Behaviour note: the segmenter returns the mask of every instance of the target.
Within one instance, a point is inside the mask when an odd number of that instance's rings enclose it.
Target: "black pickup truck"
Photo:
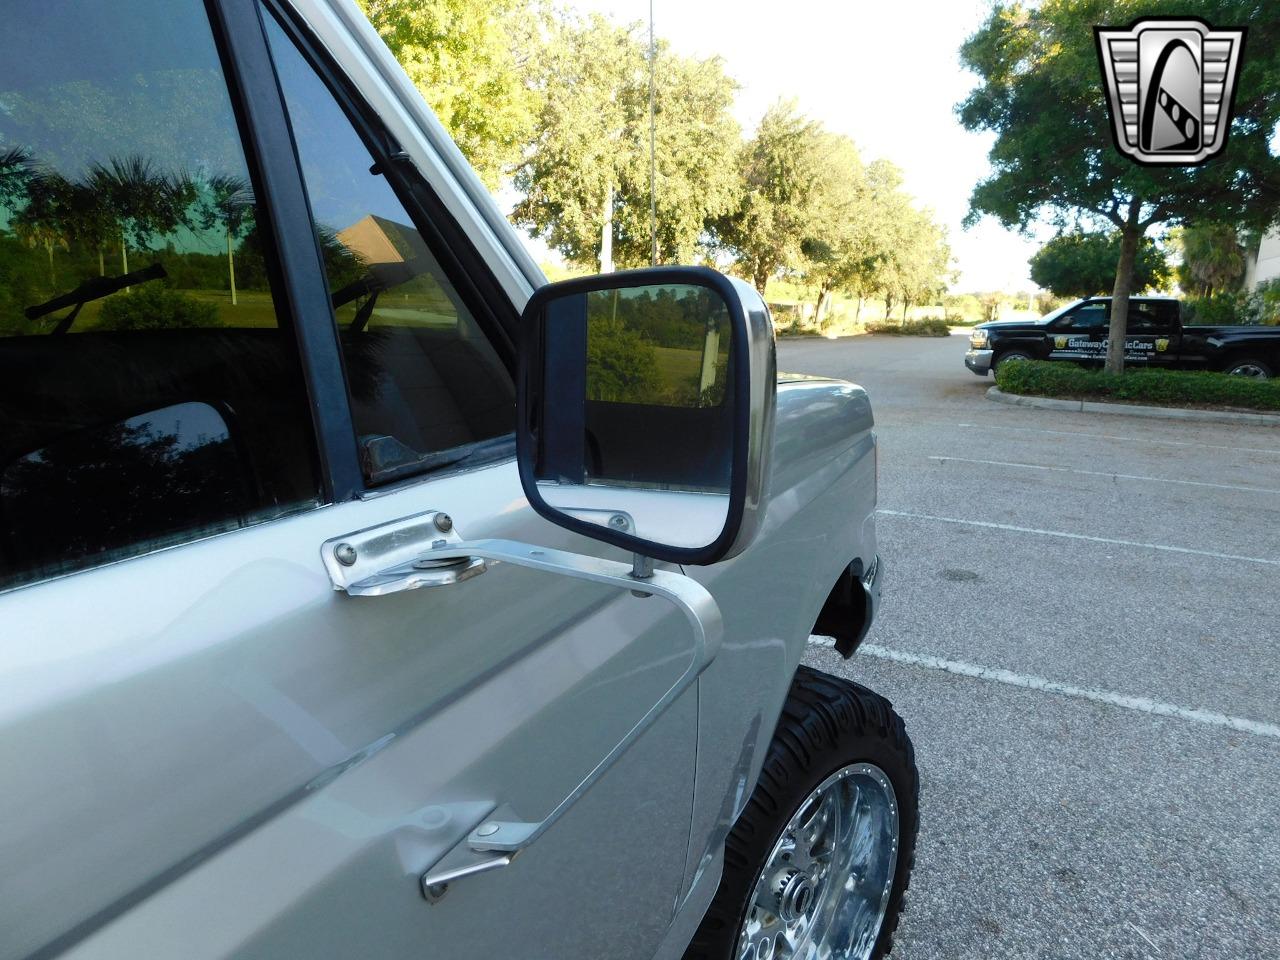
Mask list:
[[[1130,301],[1125,351],[1125,366],[1193,370],[1211,370],[1264,379],[1280,374],[1280,326],[1202,326],[1182,323],[1180,301],[1170,298],[1134,297]],[[975,374],[984,376],[1004,362],[1029,359],[1064,360],[1101,367],[1106,355],[1109,334],[1111,298],[1089,298],[1070,304],[1035,321],[997,321],[980,324],[973,329],[964,364]]]

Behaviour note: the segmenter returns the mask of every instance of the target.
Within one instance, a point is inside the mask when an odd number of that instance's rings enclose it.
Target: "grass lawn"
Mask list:
[[[269,291],[243,290],[237,292],[237,303],[233,306],[229,291],[194,289],[175,291],[195,300],[216,306],[221,326],[231,329],[260,328],[274,328],[278,326],[275,304]],[[427,294],[389,294],[380,299],[371,319],[371,325],[387,324],[452,328],[458,323],[456,310],[446,297]],[[131,296],[125,292],[118,292],[110,298],[86,303],[76,320],[71,332],[87,332],[99,327],[103,304],[113,298]],[[338,322],[342,325],[349,323],[354,316],[358,305],[353,303],[338,310]],[[691,362],[696,374],[698,360],[696,356]],[[680,366],[683,361],[673,360],[673,370]],[[48,325],[56,321],[51,318],[45,321]],[[676,350],[673,354],[685,352]]]
[[[202,302],[215,304],[219,310],[219,318],[224,326],[230,328],[275,328],[277,323],[274,305],[270,294],[263,291],[239,291],[237,306],[232,306],[229,291],[183,290],[180,293]],[[71,332],[86,332],[98,327],[104,299],[85,304],[75,322]],[[117,297],[129,296],[128,292],[121,292],[111,295]],[[66,311],[59,311],[59,317]]]
[[[701,371],[702,351],[686,348],[653,347],[657,357],[657,366],[664,381],[672,385],[685,385],[698,380]]]
[[[232,305],[229,291],[199,290],[182,290],[181,292],[195,299],[218,306],[220,319],[223,326],[231,328],[264,327],[274,328],[278,325],[274,304],[271,294],[265,291],[237,291],[237,305]]]

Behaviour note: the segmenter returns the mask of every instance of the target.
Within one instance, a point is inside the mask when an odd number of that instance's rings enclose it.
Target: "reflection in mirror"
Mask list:
[[[568,329],[585,328],[574,370],[554,368],[567,351],[547,351],[556,357],[546,375],[545,402],[583,407],[581,433],[547,439],[538,487],[548,505],[586,521],[608,525],[647,540],[687,549],[707,547],[719,537],[727,520],[731,478],[734,420],[730,372],[731,324],[727,306],[715,290],[691,283],[604,290],[568,296],[548,306],[548,338],[564,343]]]

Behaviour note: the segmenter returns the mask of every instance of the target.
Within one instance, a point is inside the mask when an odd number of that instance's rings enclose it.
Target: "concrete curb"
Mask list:
[[[1135,405],[1120,403],[1074,400],[1007,394],[995,386],[988,388],[986,395],[989,400],[1011,405],[1066,411],[1118,415],[1147,418],[1232,424],[1280,426],[1280,415],[1263,413],[1205,410]]]

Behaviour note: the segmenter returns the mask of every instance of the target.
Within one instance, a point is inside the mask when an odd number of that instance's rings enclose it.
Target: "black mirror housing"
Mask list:
[[[705,565],[736,555],[748,547],[760,526],[766,500],[776,398],[776,362],[773,330],[766,305],[751,286],[705,267],[659,267],[571,280],[539,288],[523,311],[520,345],[517,444],[521,482],[531,506],[544,517],[568,529],[646,557],[675,563]]]

